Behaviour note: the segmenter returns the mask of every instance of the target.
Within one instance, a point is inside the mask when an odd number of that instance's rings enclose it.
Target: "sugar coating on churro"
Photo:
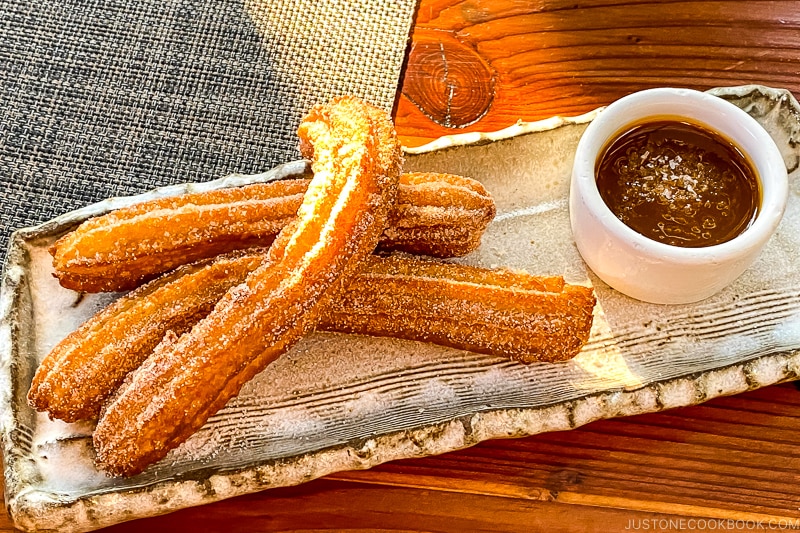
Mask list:
[[[509,357],[528,363],[538,361],[563,361],[574,357],[589,338],[595,299],[591,288],[565,284],[562,277],[536,277],[524,272],[501,269],[485,269],[463,265],[434,262],[406,256],[369,257],[361,273],[341,296],[327,308],[319,327],[330,330],[418,340],[480,352]]]
[[[389,226],[384,233],[380,248],[386,250],[396,250],[438,257],[455,257],[465,255],[478,247],[484,231],[495,215],[495,204],[488,192],[478,181],[450,174],[428,173],[411,173],[401,176],[398,192],[398,200],[390,215]]]
[[[48,412],[51,418],[56,418],[69,422],[97,417],[103,402],[122,382],[126,374],[139,367],[168,331],[184,333],[208,313],[231,286],[239,283],[266,258],[266,249],[261,249],[261,254],[236,252],[218,257],[205,263],[182,266],[172,272],[121,297],[68,335],[51,350],[37,369],[28,393],[29,404],[38,410]]]
[[[238,392],[240,387],[317,325],[321,312],[339,288],[355,276],[364,259],[373,251],[386,224],[389,206],[394,200],[399,172],[400,148],[389,117],[354,98],[340,98],[327,105],[315,107],[299,127],[299,134],[307,146],[313,147],[313,178],[296,217],[277,238],[281,254],[270,252],[268,260],[246,278],[245,282],[230,289],[206,318],[172,344],[157,347],[143,365],[130,374],[100,416],[93,438],[99,464],[110,473],[128,475],[140,471],[186,439]]]
[[[505,269],[489,269],[436,262],[408,255],[368,258],[357,275],[324,310],[318,329],[417,340],[516,359],[524,362],[565,360],[574,356],[589,337],[594,299],[591,288],[566,286],[561,276],[542,277]],[[204,317],[228,289],[239,284],[268,257],[266,249],[252,249],[228,254],[201,263],[183,267],[124,296],[67,337],[50,353],[38,370],[28,396],[36,409],[49,411],[51,417],[69,421],[97,417],[102,404],[120,384],[127,373],[139,367],[164,335],[182,333]]]
[[[88,292],[128,290],[177,266],[237,249],[269,245],[280,230],[294,218],[310,180],[293,179],[148,201],[91,219],[56,242],[51,248],[55,273],[63,287]],[[495,208],[493,200],[480,183],[472,179],[446,174],[413,173],[401,175],[396,205],[392,209],[388,225],[381,239],[381,248],[441,257],[461,256],[477,248],[484,230],[494,216]]]
[[[87,221],[55,243],[51,248],[55,272],[61,284],[67,288],[89,292],[126,290],[135,287],[145,280],[184,264],[230,251],[256,245],[268,245],[279,231],[294,217],[308,184],[307,180],[286,180],[278,182],[255,184],[245,188],[226,189],[159,199],[118,210]]]

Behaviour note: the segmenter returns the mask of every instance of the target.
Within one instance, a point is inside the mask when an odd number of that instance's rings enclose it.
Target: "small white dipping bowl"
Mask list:
[[[612,287],[631,297],[648,302],[666,304],[692,303],[711,296],[731,283],[751,265],[776,229],[784,213],[788,194],[787,172],[780,152],[769,134],[749,115],[737,107],[715,96],[688,89],[660,88],[635,93],[612,103],[591,122],[579,142],[574,161],[569,203],[572,232],[581,255],[596,275]],[[654,241],[633,230],[617,218],[601,197],[597,187],[595,173],[601,152],[612,140],[626,131],[628,127],[649,120],[684,119],[722,136],[737,146],[753,166],[761,189],[761,202],[755,221],[744,231],[728,242],[701,248],[685,248]]]

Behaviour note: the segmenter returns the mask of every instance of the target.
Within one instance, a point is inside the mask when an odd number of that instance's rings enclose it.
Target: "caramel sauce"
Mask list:
[[[671,120],[657,120],[635,125],[617,137],[603,150],[596,166],[596,180],[601,197],[619,219],[637,232],[653,240],[680,247],[705,247],[729,241],[749,227],[756,217],[761,201],[760,187],[754,169],[736,146],[722,137],[695,124]]]

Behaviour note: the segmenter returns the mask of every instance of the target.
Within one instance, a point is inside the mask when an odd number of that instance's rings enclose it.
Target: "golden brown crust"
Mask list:
[[[591,289],[566,285],[560,276],[542,277],[505,269],[487,269],[455,264],[442,264],[413,256],[369,257],[355,279],[325,310],[318,329],[419,340],[524,361],[560,361],[574,356],[589,336],[594,300]],[[28,396],[33,406],[65,421],[96,417],[104,400],[119,386],[125,374],[140,366],[160,339],[171,332],[178,333],[200,320],[229,288],[240,283],[268,257],[264,248],[236,252],[181,269],[174,274],[164,276],[125,296],[92,319],[56,347],[39,368]]]
[[[316,326],[322,310],[343,283],[347,283],[374,249],[387,221],[387,208],[394,200],[401,152],[388,116],[365,111],[365,104],[347,96],[314,108],[299,129],[300,138],[313,148],[313,178],[295,219],[275,240],[282,242],[280,258],[273,255],[241,284],[230,289],[206,318],[176,341],[158,346],[145,363],[131,374],[102,414],[93,436],[99,466],[114,474],[129,475],[140,471],[186,439],[241,389],[242,385]],[[382,124],[376,128],[376,116],[380,116]]]
[[[183,266],[125,295],[91,318],[60,342],[44,359],[37,369],[28,393],[28,404],[40,411],[47,411],[51,417],[70,422],[77,420],[96,418],[104,401],[122,382],[126,374],[139,367],[169,330],[178,335],[187,331],[207,314],[231,286],[239,283],[266,258],[266,249],[251,249],[251,253],[233,252],[205,262]]]
[[[495,204],[486,189],[476,180],[450,174],[430,173],[408,173],[401,176],[397,203],[390,214],[389,226],[386,230],[380,244],[380,248],[387,251],[396,250],[437,257],[457,257],[467,254],[478,247],[484,231],[495,215]]]
[[[293,219],[310,180],[294,179],[160,199],[125,208],[90,220],[57,241],[51,248],[56,275],[63,287],[86,292],[117,291],[130,289],[175,267],[230,251],[256,246],[268,246],[280,230]],[[494,216],[495,209],[493,200],[480,183],[472,179],[445,174],[412,173],[401,175],[396,205],[390,215],[389,225],[381,239],[381,248],[441,257],[461,256],[477,248],[484,230]],[[393,173],[397,164],[385,163]]]
[[[307,180],[286,180],[282,181],[160,199],[126,208],[89,220],[57,241],[51,248],[56,276],[64,287],[87,292],[116,291],[134,288],[145,280],[184,264],[230,251],[256,245],[268,246],[275,236],[295,215],[307,186]]]
[[[386,258],[370,257],[358,277],[352,281],[345,292],[327,308],[320,325],[321,329],[423,341],[477,352],[510,357],[526,363],[541,361],[552,362],[568,360],[576,355],[588,339],[592,323],[595,298],[591,288],[565,284],[562,277],[538,277],[522,272],[503,269],[491,270],[461,265],[428,261],[411,257],[391,256]]]

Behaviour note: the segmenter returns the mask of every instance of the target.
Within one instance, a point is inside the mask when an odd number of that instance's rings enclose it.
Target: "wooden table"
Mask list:
[[[145,531],[233,531],[393,529],[407,531],[655,531],[800,529],[800,391],[792,384],[783,384],[670,412],[597,422],[570,432],[545,434],[523,439],[486,442],[473,448],[436,457],[385,464],[368,471],[341,473],[296,487],[268,491],[109,528],[108,532]],[[800,2],[739,0],[722,1],[590,0],[580,3],[557,0],[421,0],[396,116],[397,128],[406,146],[418,145],[445,134],[502,128],[520,120],[581,114],[636,90],[657,86],[709,87],[755,83],[787,88],[800,96]],[[7,515],[0,518],[0,532],[13,530]]]

